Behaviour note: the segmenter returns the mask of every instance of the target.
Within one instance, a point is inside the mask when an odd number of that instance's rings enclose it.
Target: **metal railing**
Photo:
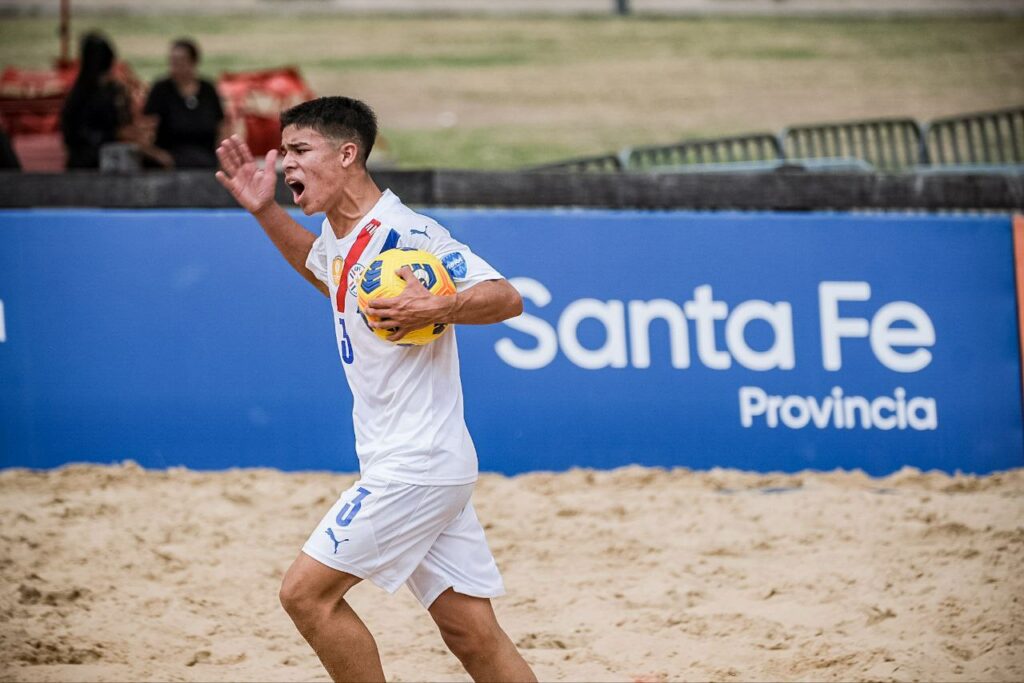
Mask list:
[[[879,170],[888,171],[902,170],[917,164],[921,154],[922,135],[920,125],[912,119],[894,118],[795,126],[784,129],[781,134],[783,145],[787,158],[852,158],[864,160]]]
[[[941,172],[943,168],[966,172],[1024,174],[1024,106],[937,119],[923,125],[910,118],[890,118],[793,126],[785,129],[778,135],[763,133],[686,140],[673,144],[624,148],[618,153],[556,162],[532,169],[586,172],[643,171],[767,171],[794,165],[821,170],[841,170],[852,165],[885,172],[916,171]]]
[[[533,171],[553,171],[576,172],[612,172],[624,170],[621,159],[616,155],[600,155],[598,156],[583,157],[532,167],[526,170]]]
[[[625,150],[621,154],[626,158],[626,167],[632,170],[638,170],[706,164],[777,161],[783,158],[782,150],[777,137],[769,133],[755,133],[755,134],[688,140],[670,145],[637,147]]]
[[[944,165],[979,164],[1024,164],[1024,107],[1014,108],[942,118],[931,121],[926,127],[926,140],[927,158],[920,159],[923,164]]]

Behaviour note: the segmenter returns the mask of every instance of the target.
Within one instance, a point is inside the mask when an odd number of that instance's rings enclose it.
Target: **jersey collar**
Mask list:
[[[344,243],[354,240],[360,229],[369,221],[376,218],[379,220],[379,215],[387,211],[394,205],[400,202],[400,198],[389,189],[385,189],[379,199],[369,211],[357,221],[354,229],[342,239],[338,240],[326,215],[322,223],[322,233],[330,236],[330,238],[339,243]]]

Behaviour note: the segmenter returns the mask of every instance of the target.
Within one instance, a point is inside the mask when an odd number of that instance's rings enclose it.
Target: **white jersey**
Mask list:
[[[345,238],[337,239],[327,218],[323,221],[321,235],[314,241],[305,266],[328,287],[339,351],[353,399],[353,417],[356,448],[362,476],[422,485],[456,485],[474,482],[478,472],[476,451],[465,423],[455,330],[451,330],[426,346],[401,346],[379,338],[368,327],[357,310],[356,287],[367,264],[388,248],[407,247],[426,251],[440,258],[460,292],[485,280],[499,279],[503,276],[431,218],[416,213],[403,205],[397,196],[388,190]],[[349,251],[363,227],[373,230],[369,242],[349,273],[348,282],[342,285],[340,280]],[[338,286],[346,286],[344,313],[337,311]]]

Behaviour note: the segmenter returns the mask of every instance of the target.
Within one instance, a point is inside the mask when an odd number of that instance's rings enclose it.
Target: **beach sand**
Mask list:
[[[1024,469],[977,478],[905,470],[880,480],[848,472],[761,475],[724,470],[699,472],[632,467],[616,470],[481,477],[474,499],[509,591],[494,603],[501,622],[542,680],[637,681],[714,680],[914,680],[1024,681]],[[13,469],[0,472],[0,679],[88,681],[113,680],[270,681],[328,680],[326,674],[278,604],[278,582],[313,526],[355,476],[256,469],[221,472],[148,471],[129,463],[119,466],[72,466],[41,472]],[[377,637],[386,674],[392,680],[468,680],[427,615],[404,588],[392,597],[364,581],[350,593],[351,603]]]

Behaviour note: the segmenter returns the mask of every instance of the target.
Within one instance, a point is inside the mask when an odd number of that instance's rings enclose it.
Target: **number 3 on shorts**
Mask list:
[[[359,487],[355,498],[351,501],[343,506],[336,517],[336,523],[342,527],[346,527],[350,524],[361,509],[362,500],[372,493],[363,487]]]

